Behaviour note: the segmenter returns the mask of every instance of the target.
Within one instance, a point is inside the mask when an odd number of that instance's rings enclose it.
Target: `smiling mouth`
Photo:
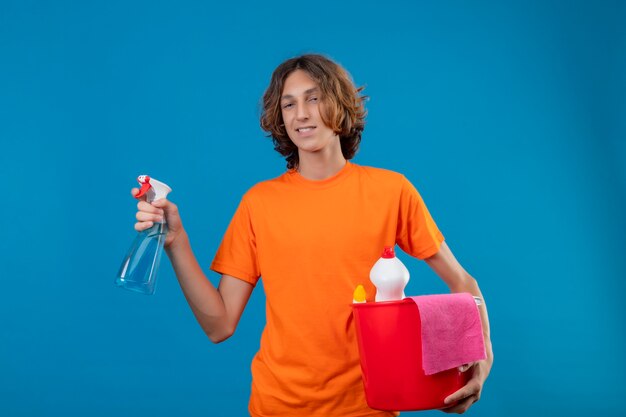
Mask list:
[[[304,132],[308,132],[313,130],[316,127],[314,126],[306,126],[308,127],[297,128],[296,131],[304,133]]]

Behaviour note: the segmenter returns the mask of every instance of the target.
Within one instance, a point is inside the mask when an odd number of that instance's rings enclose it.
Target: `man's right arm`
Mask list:
[[[230,337],[234,332],[253,289],[253,285],[228,275],[222,275],[218,289],[205,276],[194,255],[186,232],[183,227],[177,206],[166,199],[157,200],[148,204],[143,196],[137,207],[135,230],[141,231],[150,227],[156,222],[166,220],[169,228],[164,245],[167,254],[170,259],[181,287],[191,309],[202,328],[212,342],[218,343]],[[134,196],[140,191],[134,187],[130,192]]]

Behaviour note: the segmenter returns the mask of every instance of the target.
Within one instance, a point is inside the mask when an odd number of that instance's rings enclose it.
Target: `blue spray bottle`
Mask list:
[[[161,223],[156,223],[151,227],[139,233],[129,250],[121,266],[116,279],[116,283],[119,287],[149,295],[154,294],[155,290],[157,273],[167,231],[165,220]],[[166,197],[171,190],[169,186],[146,175],[142,175],[137,178],[141,188],[135,197],[139,199],[145,195],[147,203]]]

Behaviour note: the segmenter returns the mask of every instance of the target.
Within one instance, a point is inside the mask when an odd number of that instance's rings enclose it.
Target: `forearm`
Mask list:
[[[193,253],[187,233],[183,230],[173,243],[165,250],[171,262],[184,295],[190,307],[198,322],[211,341],[217,343],[226,339],[232,334],[234,329],[230,328],[224,301],[220,293],[204,274]]]

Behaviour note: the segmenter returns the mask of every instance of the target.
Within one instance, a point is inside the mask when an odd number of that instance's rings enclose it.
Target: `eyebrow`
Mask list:
[[[319,87],[314,87],[304,91],[304,95],[307,95],[315,92],[319,92]],[[291,99],[295,97],[292,95],[286,94],[288,95],[283,95],[280,100]]]

